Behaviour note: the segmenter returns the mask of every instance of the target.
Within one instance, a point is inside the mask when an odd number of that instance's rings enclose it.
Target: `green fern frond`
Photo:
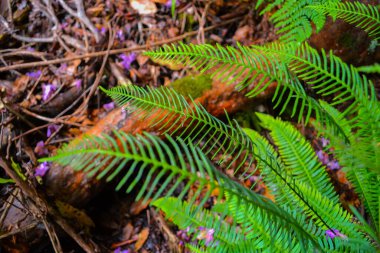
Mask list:
[[[171,220],[181,229],[188,230],[188,234],[194,233],[192,237],[197,238],[200,232],[199,228],[201,227],[205,229],[214,229],[213,238],[207,245],[207,249],[216,252],[250,252],[255,246],[255,242],[251,241],[249,244],[250,247],[241,247],[241,242],[247,240],[246,236],[240,231],[240,228],[235,225],[231,225],[223,221],[225,217],[218,213],[208,210],[201,209],[201,211],[197,212],[195,207],[187,202],[181,201],[177,198],[160,198],[151,204],[161,209],[166,214],[166,218]],[[198,246],[203,247],[205,246],[205,240],[199,240]]]
[[[367,66],[364,66],[358,67],[358,71],[366,73],[369,73],[380,74],[380,64],[376,63],[375,64]]]
[[[88,175],[100,180],[104,178],[109,182],[118,176],[122,177],[115,189],[126,187],[126,192],[138,191],[136,198],[145,201],[149,199],[155,200],[162,196],[171,196],[182,182],[184,186],[177,197],[182,200],[196,181],[199,188],[192,198],[192,203],[197,197],[201,198],[199,208],[206,202],[213,190],[219,189],[219,199],[226,195],[238,198],[241,202],[240,208],[244,210],[253,209],[259,216],[267,217],[274,227],[283,228],[293,237],[297,238],[297,242],[306,246],[310,244],[319,247],[313,235],[309,234],[295,219],[286,212],[267,199],[247,189],[229,178],[214,168],[210,162],[202,152],[191,143],[186,143],[180,139],[176,141],[169,136],[165,136],[170,146],[157,137],[149,134],[134,136],[115,131],[114,136],[106,135],[99,137],[86,137],[80,142],[75,145],[68,145],[59,150],[56,156],[42,159],[40,161],[53,161],[65,166],[70,165],[73,169],[83,171]],[[141,182],[144,174],[144,182],[142,186],[136,187]],[[201,197],[200,193],[206,188],[206,194]],[[120,148],[117,143],[121,144]]]
[[[135,113],[142,120],[149,122],[151,127],[156,127],[158,131],[182,138],[186,141],[191,139],[206,155],[210,154],[212,161],[217,157],[222,157],[217,162],[227,169],[234,164],[236,165],[236,171],[245,166],[250,167],[253,161],[245,150],[252,150],[252,142],[247,142],[243,132],[238,128],[231,124],[227,125],[218,119],[209,114],[201,105],[195,103],[189,104],[184,97],[171,88],[162,87],[158,89],[149,88],[146,90],[138,86],[131,85],[127,86],[118,86],[109,90],[101,89],[108,95],[118,104],[125,107],[128,111]],[[234,159],[223,164],[223,158],[230,154],[234,154]],[[235,161],[240,161],[237,165]],[[129,103],[127,108],[126,103]]]
[[[302,182],[319,191],[326,197],[330,199],[335,203],[338,203],[338,199],[323,165],[318,160],[312,147],[304,138],[290,123],[282,121],[261,113],[257,113],[257,115],[260,120],[263,127],[271,130],[270,134],[276,146],[277,146],[282,159],[287,167],[291,170],[294,177],[297,181]]]
[[[270,84],[279,79],[288,81],[295,82],[288,74],[286,67],[274,57],[269,58],[248,47],[239,45],[237,49],[230,46],[223,47],[218,44],[215,47],[209,44],[197,45],[192,44],[188,45],[180,43],[177,45],[165,46],[154,51],[145,52],[145,54],[154,60],[160,62],[169,62],[195,68],[202,73],[207,72],[211,72],[211,78],[215,78],[223,82],[230,84],[234,84],[242,89],[250,86],[251,90],[247,95],[251,97],[255,96],[267,88]],[[275,75],[280,72],[279,76]]]
[[[322,194],[324,189],[319,189],[298,179],[298,175],[292,173],[293,167],[289,167],[282,163],[283,156],[278,157],[272,146],[265,139],[255,132],[249,129],[244,129],[251,139],[255,141],[257,149],[255,152],[256,157],[260,156],[263,161],[266,155],[267,164],[259,161],[257,165],[262,172],[264,180],[271,191],[274,195],[277,203],[284,208],[288,208],[299,215],[301,213],[307,214],[318,227],[324,231],[333,228],[345,233],[350,239],[350,243],[344,243],[343,249],[360,247],[358,245],[362,244],[362,247],[371,248],[370,244],[365,240],[363,240],[363,236],[360,231],[360,228],[351,222],[352,216],[342,209],[338,201],[337,196],[327,197]],[[287,143],[281,143],[279,149],[287,149]],[[304,144],[299,144],[301,149],[307,150],[309,146]],[[328,181],[325,186],[329,189],[331,186]],[[282,178],[291,183],[284,184]],[[268,168],[269,164],[277,169]],[[317,168],[324,173],[324,168]],[[322,243],[323,247],[326,248],[325,243]],[[284,132],[289,132],[285,127]],[[315,158],[315,153],[310,156]],[[327,223],[329,227],[325,227]],[[290,132],[289,136],[293,135]],[[314,172],[314,175],[319,174]],[[276,171],[279,173],[274,173]]]
[[[290,70],[312,87],[316,92],[322,96],[328,96],[336,94],[331,105],[336,106],[344,103],[347,101],[352,101],[351,105],[344,111],[345,115],[354,113],[360,104],[369,105],[371,102],[376,101],[376,97],[373,85],[365,76],[359,74],[358,70],[353,66],[345,63],[331,52],[327,55],[323,49],[320,53],[306,43],[300,45],[296,43],[288,44],[273,44],[266,47],[260,47],[265,53],[275,55],[287,64]],[[252,46],[256,48],[257,46]]]
[[[181,117],[184,115],[180,114],[188,107],[187,101],[183,99],[183,106],[177,106],[173,102],[173,96],[177,96],[173,90],[166,90],[157,89],[153,91],[146,91],[138,88],[144,95],[136,96],[134,91],[126,88],[115,88],[108,92],[115,100],[122,104],[126,102],[126,97],[129,97],[130,106],[134,106],[142,108],[150,113],[155,113],[153,108],[164,108],[173,111],[177,111]],[[281,185],[289,186],[289,188],[293,193],[298,196],[297,201],[304,201],[306,206],[308,205],[307,200],[307,196],[304,196],[298,188],[293,186],[293,179],[289,178],[285,174],[280,171],[281,167],[276,166],[274,163],[270,163],[267,167],[276,172],[271,174],[282,175],[280,179]],[[240,140],[235,142],[238,146],[237,149],[246,153],[246,155],[252,154],[255,156],[259,163],[269,163],[265,160],[268,155],[262,157],[252,151],[254,146],[249,140],[246,135],[238,128],[234,130],[240,133],[233,136],[239,136]],[[218,126],[213,127],[213,131],[220,131],[217,129],[232,129],[232,125],[221,126],[224,122],[219,122],[220,126],[208,121],[212,121],[213,117],[203,110],[198,112],[195,116],[190,114],[190,118],[197,118],[201,125],[202,130],[204,128],[208,129],[212,127],[213,124]],[[221,132],[220,139],[225,140],[231,138],[231,130],[226,130]],[[136,97],[138,101],[144,99],[146,100],[141,104],[132,103]],[[160,92],[173,92],[171,96]],[[191,135],[187,135],[187,139],[194,141]],[[159,100],[154,98],[155,95],[156,96],[163,99]],[[151,107],[146,107],[144,103],[148,103]],[[182,128],[187,125],[181,123]],[[156,92],[153,95],[147,92]],[[127,86],[131,89],[135,88],[132,86]],[[241,143],[245,143],[247,145],[239,145]],[[318,182],[326,183],[324,180]],[[314,210],[316,218],[318,215]],[[310,210],[313,210],[313,207],[309,207]],[[132,95],[127,93],[132,91]],[[177,133],[182,132],[180,129]],[[326,188],[323,184],[323,189]],[[330,189],[331,193],[331,187],[326,189]],[[166,104],[166,107],[162,106]],[[171,110],[169,106],[172,106]],[[179,118],[179,116],[173,118]],[[183,131],[186,133],[189,131]],[[210,145],[214,145],[212,142]],[[324,179],[326,178],[322,177],[320,178]],[[318,176],[322,175],[316,174]],[[173,133],[167,132],[171,134]],[[327,222],[326,224],[328,228]]]
[[[367,5],[357,1],[353,2],[336,2],[326,1],[325,3],[313,5],[313,4],[306,7],[316,11],[324,15],[330,15],[334,21],[338,18],[361,28],[367,32],[369,36],[377,40],[380,39],[380,15],[379,11],[377,7],[372,5]]]
[[[321,134],[330,140],[331,145],[334,147],[334,153],[339,160],[340,164],[347,173],[347,176],[360,196],[373,223],[376,230],[380,231],[379,222],[380,198],[380,186],[379,165],[378,161],[379,157],[380,129],[378,122],[380,122],[379,109],[375,110],[371,113],[359,111],[358,116],[354,118],[362,122],[355,124],[351,121],[346,120],[339,111],[322,101],[321,105],[329,114],[338,119],[337,121],[341,128],[347,133],[352,132],[348,143],[344,141],[331,130],[328,126],[322,127],[315,125]],[[354,128],[358,128],[357,133],[353,132]]]
[[[318,113],[318,106],[317,102],[307,95],[298,78],[291,74],[286,66],[277,55],[269,54],[260,47],[256,48],[238,45],[237,49],[229,46],[225,47],[218,45],[214,47],[210,45],[191,45],[178,44],[180,45],[165,46],[154,51],[144,53],[149,56],[154,60],[161,62],[167,62],[181,64],[185,64],[186,66],[193,67],[201,72],[211,72],[211,77],[216,78],[229,84],[235,84],[238,89],[250,89],[246,96],[253,97],[259,94],[274,82],[278,83],[273,100],[275,103],[275,108],[282,105],[281,114],[292,101],[293,102],[292,115],[298,114],[299,121],[305,112],[306,123],[314,110]]]
[[[283,42],[302,42],[309,38],[312,34],[313,30],[312,22],[316,28],[316,31],[319,32],[323,27],[325,23],[326,19],[324,14],[314,10],[306,7],[316,2],[315,0],[277,0],[272,3],[268,4],[260,14],[271,11],[277,7],[281,7],[271,15],[270,19],[279,30],[276,32],[281,35],[280,40]],[[329,0],[335,2],[338,0]]]

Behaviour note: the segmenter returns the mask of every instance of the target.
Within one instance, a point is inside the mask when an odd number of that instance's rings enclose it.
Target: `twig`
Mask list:
[[[37,226],[39,223],[40,222],[36,221],[31,223],[30,224],[23,227],[18,228],[11,231],[7,233],[3,234],[0,235],[0,239],[1,239],[17,234],[22,232],[26,232],[26,231],[31,229]]]
[[[16,39],[20,41],[32,43],[51,43],[55,41],[55,40],[54,36],[44,38],[32,37],[28,37],[19,35],[12,33],[11,32],[11,36]]]
[[[109,52],[113,44],[114,40],[114,34],[112,31],[111,26],[108,22],[109,34],[109,40],[107,50],[106,52],[108,52],[103,59],[101,67],[99,71],[88,95],[82,104],[84,106],[79,106],[81,107],[77,109],[76,112],[82,111],[82,109],[87,108],[88,103],[90,99],[97,89],[102,77],[107,61],[108,60]]]
[[[45,219],[47,212],[47,203],[42,200],[39,196],[36,190],[28,185],[27,182],[22,180],[11,167],[7,162],[0,157],[0,166],[4,169],[8,176],[12,178],[20,188],[29,198],[32,209],[35,209],[35,216],[43,219],[45,226],[46,230],[48,233],[55,251],[59,253],[63,252],[63,251],[57,238],[55,231],[49,226],[45,223]]]
[[[0,68],[0,72],[8,71],[17,69],[21,69],[35,67],[44,66],[52,64],[57,64],[65,62],[68,62],[79,59],[90,58],[103,56],[107,54],[111,55],[130,52],[135,51],[143,51],[148,49],[152,47],[160,46],[162,45],[179,41],[191,36],[197,35],[199,31],[192,31],[173,38],[171,38],[157,42],[152,43],[148,45],[138,46],[129,48],[115,49],[108,51],[107,50],[80,55],[57,59],[45,61],[41,61],[26,63],[18,64],[2,67]],[[242,16],[240,16],[220,23],[206,28],[203,30],[206,32],[214,29],[237,21],[242,19]]]
[[[87,16],[85,12],[84,7],[82,0],[74,0],[76,7],[76,12],[68,6],[64,0],[58,0],[62,7],[71,15],[79,19],[83,22],[94,35],[96,43],[99,43],[101,37],[97,29],[96,28]]]
[[[77,123],[71,122],[66,121],[58,118],[50,118],[43,116],[39,115],[28,110],[24,108],[20,108],[23,112],[38,119],[48,122],[55,123],[59,123],[68,125],[72,125],[77,127],[81,127],[82,125]]]
[[[95,252],[99,252],[98,247],[94,244],[94,248],[92,248],[84,242],[81,236],[79,236],[65,220],[61,218],[60,214],[47,204],[47,202],[39,196],[35,188],[30,187],[25,181],[21,180],[19,176],[13,171],[7,161],[0,157],[0,165],[5,171],[16,183],[20,188],[29,198],[36,209],[40,211],[42,217],[46,217],[46,214],[50,214],[54,219],[54,220],[66,233],[72,237],[85,252],[91,253]],[[47,226],[46,229],[50,229]]]

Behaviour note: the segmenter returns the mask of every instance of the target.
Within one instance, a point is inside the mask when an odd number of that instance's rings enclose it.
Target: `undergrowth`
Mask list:
[[[66,145],[53,157],[42,159],[59,163],[107,181],[118,180],[116,190],[138,191],[136,199],[149,200],[191,238],[186,246],[194,252],[307,252],[314,251],[355,252],[374,252],[380,249],[380,128],[380,105],[372,82],[360,72],[371,71],[371,67],[359,69],[344,62],[331,52],[317,51],[304,41],[312,34],[312,21],[317,31],[322,29],[327,15],[344,20],[363,29],[375,40],[379,39],[380,29],[379,11],[376,7],[357,2],[276,0],[261,8],[263,13],[278,8],[271,17],[281,35],[281,41],[263,46],[224,46],[180,44],[167,46],[145,53],[157,62],[168,62],[194,68],[201,72],[210,73],[212,78],[235,85],[238,90],[253,86],[246,96],[253,97],[265,90],[274,82],[278,84],[272,102],[281,113],[288,112],[300,122],[312,124],[322,136],[330,141],[330,146],[364,206],[365,211],[361,212],[352,206],[348,209],[343,208],[325,167],[318,159],[311,145],[292,124],[265,114],[257,114],[261,127],[269,131],[271,142],[252,129],[243,129],[233,120],[222,121],[209,114],[202,106],[167,87],[145,89],[131,85],[102,90],[127,110],[155,127],[159,136],[148,133],[135,136],[118,131],[100,137],[88,136],[77,145]],[[234,167],[236,177],[246,178],[259,173],[274,198],[269,199],[242,185],[224,172]],[[209,210],[203,207],[210,197],[216,198],[215,203]]]

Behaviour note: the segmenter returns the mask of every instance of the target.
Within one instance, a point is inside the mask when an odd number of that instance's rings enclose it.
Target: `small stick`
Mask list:
[[[7,161],[0,157],[0,167],[2,167],[8,175],[9,177],[13,179],[20,188],[29,198],[31,202],[44,218],[49,214],[53,217],[55,222],[69,235],[77,242],[79,246],[81,246],[84,251],[88,253],[99,252],[99,249],[97,245],[93,244],[94,248],[92,248],[87,244],[85,242],[80,235],[78,235],[66,221],[60,216],[58,212],[48,205],[46,201],[40,197],[35,188],[28,185],[26,181],[21,180],[14,170],[13,171]],[[50,229],[49,226],[45,229]],[[62,250],[57,252],[63,252]]]
[[[95,57],[104,56],[108,54],[111,55],[130,52],[135,51],[143,51],[148,49],[152,47],[160,46],[162,45],[179,41],[191,36],[197,35],[199,31],[191,31],[193,32],[188,32],[179,36],[156,42],[152,43],[148,45],[139,46],[127,48],[115,49],[107,51],[107,50],[90,53],[63,58],[45,61],[40,61],[18,64],[8,66],[0,67],[0,72],[2,72],[19,69],[29,68],[33,67],[44,66],[52,64],[57,64],[65,62],[68,62],[79,59],[91,58]],[[240,16],[212,26],[205,28],[204,31],[209,31],[227,24],[233,23],[243,18]]]

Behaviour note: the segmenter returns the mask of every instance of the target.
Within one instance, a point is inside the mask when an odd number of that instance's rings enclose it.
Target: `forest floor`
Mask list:
[[[170,86],[173,81],[196,73],[192,70],[175,66],[162,66],[151,60],[141,52],[172,43],[184,42],[198,44],[209,43],[235,46],[238,42],[243,45],[263,44],[277,40],[276,30],[269,21],[270,14],[260,15],[251,1],[177,1],[173,16],[171,9],[171,0],[68,0],[1,1],[0,16],[0,88],[1,100],[0,165],[1,169],[0,200],[1,252],[183,252],[180,232],[159,213],[147,205],[134,200],[134,195],[114,191],[114,185],[101,186],[68,169],[60,170],[38,162],[39,158],[52,155],[64,143],[70,142],[85,133],[99,133],[120,124],[120,112],[111,99],[98,89],[133,83],[142,87]],[[309,43],[318,48],[331,49],[346,62],[355,65],[367,65],[380,60],[379,50],[369,55],[367,51],[369,41],[364,32],[340,21],[334,23],[329,22],[319,34],[313,35]],[[210,102],[210,112],[216,116],[224,118],[224,109],[239,121],[239,117],[246,117],[248,110],[262,110],[277,116],[270,105],[273,88],[252,101],[239,97],[223,97],[222,84],[213,84],[215,92],[202,100]],[[323,157],[342,199],[355,205],[358,200],[342,172],[332,157]],[[317,151],[324,145],[315,135],[313,129],[300,125],[300,129],[307,138],[312,140]],[[255,190],[265,195],[265,185],[258,184]],[[6,179],[19,178],[16,182]],[[229,107],[223,107],[227,100]],[[346,34],[354,34],[349,39]],[[380,86],[377,78],[376,87]],[[239,122],[246,123],[246,118]]]

